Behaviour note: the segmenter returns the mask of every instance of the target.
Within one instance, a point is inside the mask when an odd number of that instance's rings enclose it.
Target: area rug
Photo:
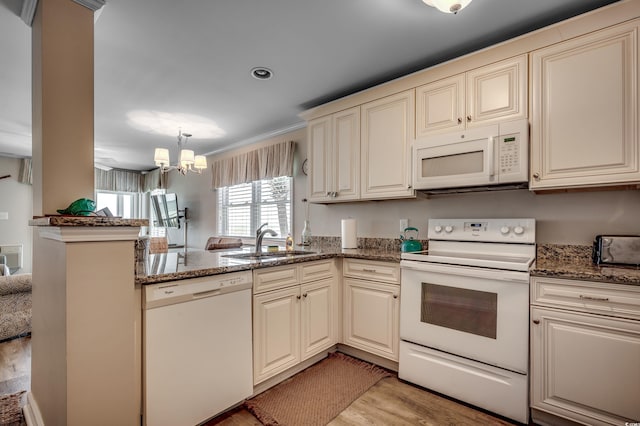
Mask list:
[[[21,391],[12,394],[0,395],[0,425],[12,425],[18,426],[24,424],[24,419],[22,413],[21,402],[22,398],[26,391]]]
[[[263,425],[302,426],[324,426],[382,378],[392,376],[388,372],[376,366],[340,353],[333,353],[326,359],[312,366],[252,399],[245,402],[245,406]]]

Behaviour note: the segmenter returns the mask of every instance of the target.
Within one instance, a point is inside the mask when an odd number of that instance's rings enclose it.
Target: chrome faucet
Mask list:
[[[268,223],[264,223],[256,230],[256,234],[255,253],[258,255],[262,253],[262,241],[264,237],[265,234],[269,234],[274,237],[277,236],[277,233],[271,229],[261,229],[268,225]]]

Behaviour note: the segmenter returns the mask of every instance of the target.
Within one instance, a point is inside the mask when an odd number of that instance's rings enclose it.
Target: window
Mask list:
[[[140,194],[136,193],[100,191],[96,191],[96,211],[107,207],[113,215],[127,219],[143,217],[141,214]]]
[[[219,213],[218,220],[218,230],[221,235],[241,237],[254,237],[256,229],[263,223],[269,223],[268,227],[278,233],[278,238],[285,238],[291,231],[291,214],[292,178],[287,176],[218,188],[218,198]]]

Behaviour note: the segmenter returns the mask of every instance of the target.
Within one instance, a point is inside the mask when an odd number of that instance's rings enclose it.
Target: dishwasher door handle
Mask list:
[[[218,295],[222,293],[223,292],[219,289],[214,289],[216,290],[211,290],[194,293],[193,294],[193,298],[200,298]]]

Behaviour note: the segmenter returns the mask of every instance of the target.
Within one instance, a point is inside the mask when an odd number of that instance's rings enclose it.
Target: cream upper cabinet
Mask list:
[[[414,134],[415,110],[415,99],[414,90],[409,90],[361,105],[361,141],[362,145],[361,154],[361,199],[381,199],[414,197],[415,193],[411,186],[411,144]]]
[[[629,23],[612,27],[532,52],[532,92],[531,171],[530,188],[534,190],[579,187],[592,187],[640,183],[640,149],[638,135],[639,112],[638,103],[638,92],[640,85],[638,70],[638,57],[640,53],[638,39],[638,19]]]
[[[314,202],[322,202],[328,200],[331,189],[333,185],[332,181],[333,177],[332,168],[333,168],[332,155],[331,127],[332,123],[332,116],[326,116],[310,121],[307,128],[308,140],[308,162],[309,168],[308,177],[309,201]]]
[[[471,127],[485,125],[499,120],[527,118],[527,56],[522,55],[482,67],[416,88],[416,138],[438,133],[460,130]]]
[[[355,200],[359,198],[360,192],[360,107],[355,107],[331,115],[310,121],[308,125],[309,161],[310,168],[309,181],[310,202],[331,202]]]

